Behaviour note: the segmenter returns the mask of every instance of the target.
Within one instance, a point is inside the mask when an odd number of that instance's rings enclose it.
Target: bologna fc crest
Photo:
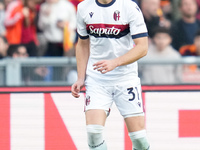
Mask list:
[[[90,96],[87,96],[85,101],[85,105],[88,106],[90,103]]]
[[[120,19],[120,11],[116,10],[113,15],[114,20],[117,21]]]

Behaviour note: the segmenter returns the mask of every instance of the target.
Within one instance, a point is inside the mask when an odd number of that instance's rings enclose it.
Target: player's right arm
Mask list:
[[[78,98],[80,96],[79,93],[81,89],[84,85],[85,78],[87,65],[89,57],[89,51],[90,51],[89,47],[90,41],[88,33],[87,34],[85,19],[84,19],[86,14],[84,13],[85,11],[85,7],[83,4],[83,2],[82,2],[80,3],[79,3],[77,11],[77,30],[79,37],[78,42],[76,46],[76,54],[77,66],[78,78],[76,82],[72,85],[71,89],[72,95],[76,98]]]
[[[77,66],[78,78],[76,82],[72,85],[71,89],[72,95],[76,98],[78,98],[80,96],[79,93],[81,89],[84,85],[85,78],[87,65],[89,57],[89,38],[85,39],[83,39],[79,38],[78,41],[76,48],[76,54]]]

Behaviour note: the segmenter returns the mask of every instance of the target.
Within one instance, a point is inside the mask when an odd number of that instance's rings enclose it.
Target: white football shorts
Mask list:
[[[111,86],[90,85],[87,85],[86,88],[85,107],[85,111],[93,109],[101,109],[106,111],[110,111],[113,101],[115,103],[122,116],[135,116],[143,114],[144,116],[143,109],[143,104],[141,92],[141,84],[139,83],[135,84],[131,82],[128,83],[119,85]]]

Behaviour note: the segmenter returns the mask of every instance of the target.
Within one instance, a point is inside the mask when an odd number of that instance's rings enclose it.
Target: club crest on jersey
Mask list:
[[[90,96],[86,96],[85,104],[87,107],[90,103]]]
[[[120,19],[120,11],[116,10],[113,15],[114,20],[117,21]]]

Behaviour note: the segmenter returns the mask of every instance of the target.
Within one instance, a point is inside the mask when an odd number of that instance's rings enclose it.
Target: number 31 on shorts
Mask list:
[[[135,88],[131,87],[132,88],[127,88],[128,94],[131,94],[133,96],[128,100],[131,101],[135,100],[135,96],[136,97],[134,92],[134,88],[135,90],[137,93],[136,92],[138,99],[139,100],[140,100],[139,95],[138,88],[136,86]]]

